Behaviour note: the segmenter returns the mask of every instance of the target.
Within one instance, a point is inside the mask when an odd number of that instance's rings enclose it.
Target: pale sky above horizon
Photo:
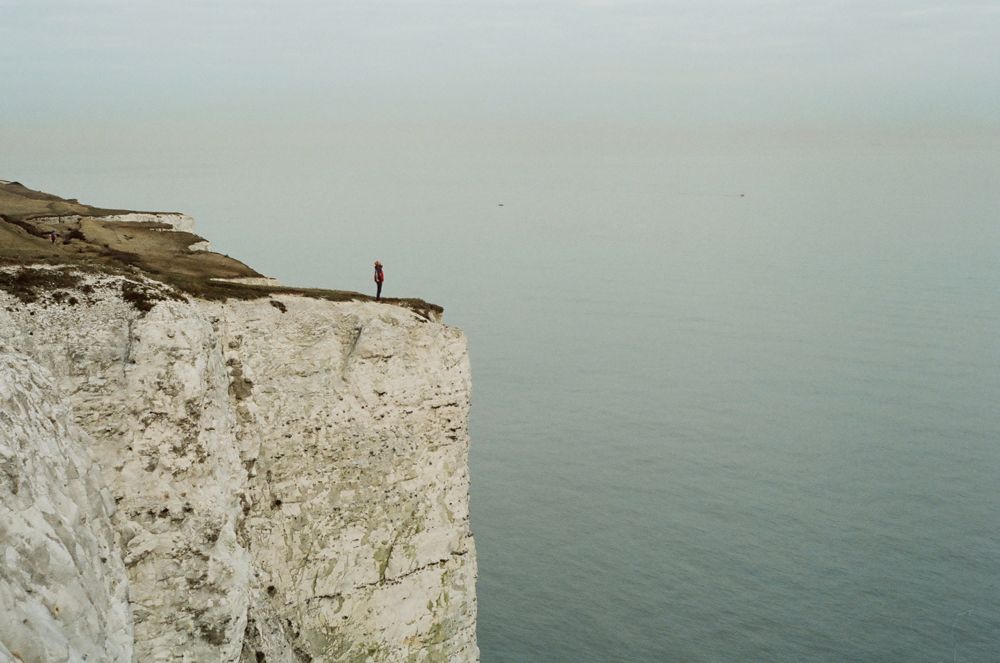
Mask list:
[[[305,122],[369,120],[431,122],[583,121],[682,126],[852,126],[893,125],[996,127],[1000,120],[1000,2],[955,0],[758,0],[732,3],[720,0],[624,1],[589,0],[452,2],[443,0],[367,2],[192,0],[0,0],[0,51],[5,92],[0,117],[6,125],[80,118],[124,119],[145,114],[194,118],[238,112],[243,117]]]

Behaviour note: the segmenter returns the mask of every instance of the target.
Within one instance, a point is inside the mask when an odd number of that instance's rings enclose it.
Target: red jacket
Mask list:
[[[380,283],[384,282],[384,274],[383,269],[376,269],[375,271],[374,278],[375,282]]]

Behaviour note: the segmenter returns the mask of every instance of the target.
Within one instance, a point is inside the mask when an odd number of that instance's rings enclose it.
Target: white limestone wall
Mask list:
[[[145,213],[133,212],[123,214],[103,216],[100,220],[111,221],[139,223],[154,223],[171,225],[175,231],[194,232],[194,220],[190,215],[175,213]]]
[[[96,218],[104,221],[161,224],[171,225],[173,230],[194,233],[194,219],[188,215],[176,213],[141,213],[135,212],[128,213],[94,217],[75,214],[65,215],[32,217],[32,221],[37,223],[58,224],[65,224],[78,222],[85,218]]]
[[[88,277],[85,290],[71,291],[79,303],[71,306],[44,298],[30,305],[8,303],[0,313],[0,343],[30,355],[51,370],[72,403],[77,421],[94,439],[93,451],[103,470],[103,479],[118,507],[113,519],[129,577],[135,636],[135,656],[138,661],[180,661],[237,660],[248,601],[249,556],[236,537],[246,480],[229,401],[229,378],[212,325],[189,304],[165,300],[144,316],[120,298],[121,277]]]
[[[0,291],[0,345],[28,354],[49,368],[74,408],[76,421],[92,436],[93,451],[117,509],[113,517],[129,582],[137,661],[475,661],[475,553],[468,520],[468,417],[470,382],[465,340],[460,331],[425,320],[403,308],[377,303],[336,303],[299,297],[225,303],[164,301],[142,315],[120,298],[120,277],[88,277],[74,293],[75,305],[46,296],[27,306]]]
[[[264,599],[279,617],[295,625],[294,640],[299,651],[317,661],[475,661],[476,563],[468,509],[468,419],[471,384],[466,342],[460,330],[427,321],[407,309],[378,303],[334,303],[283,295],[285,313],[265,300],[202,306],[219,320],[230,367],[247,381],[261,442],[251,481],[251,501],[245,529]]]
[[[102,481],[89,450],[93,440],[74,422],[73,414],[47,371],[29,358],[0,347],[0,557],[0,661],[129,661],[132,656],[132,617],[128,599],[128,579],[110,518],[115,506]]]

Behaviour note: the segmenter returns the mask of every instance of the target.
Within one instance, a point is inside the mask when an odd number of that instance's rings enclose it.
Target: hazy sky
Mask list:
[[[488,1],[173,0],[0,0],[0,51],[4,92],[0,118],[9,130],[18,123],[101,117],[233,115],[233,119],[279,117],[289,121],[340,120],[607,122],[617,124],[792,126],[959,125],[996,127],[1000,117],[1000,2],[980,0],[764,0]]]

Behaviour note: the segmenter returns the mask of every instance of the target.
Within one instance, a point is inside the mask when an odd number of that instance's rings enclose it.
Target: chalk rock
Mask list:
[[[131,212],[129,213],[107,215],[96,217],[86,215],[74,214],[51,216],[41,216],[31,217],[34,223],[55,225],[77,223],[85,219],[97,219],[103,222],[120,222],[158,224],[164,224],[172,226],[173,231],[193,232],[195,224],[193,217],[184,214],[174,213],[145,213]]]
[[[27,357],[0,349],[0,570],[0,660],[38,663],[74,661],[129,661],[132,656],[132,619],[127,594],[129,582],[109,516],[114,504],[106,490],[89,450],[93,440],[74,423],[72,413],[47,371]]]
[[[84,275],[69,297],[42,297],[27,305],[0,291],[0,344],[27,354],[48,368],[72,406],[76,423],[91,435],[91,451],[101,468],[101,480],[118,506],[112,518],[129,584],[134,633],[134,661],[475,661],[476,561],[468,514],[468,418],[471,384],[463,333],[391,304],[329,301],[286,295],[267,300],[218,302],[162,300],[143,313],[122,298],[122,276]],[[162,286],[137,276],[128,278],[153,291]]]

